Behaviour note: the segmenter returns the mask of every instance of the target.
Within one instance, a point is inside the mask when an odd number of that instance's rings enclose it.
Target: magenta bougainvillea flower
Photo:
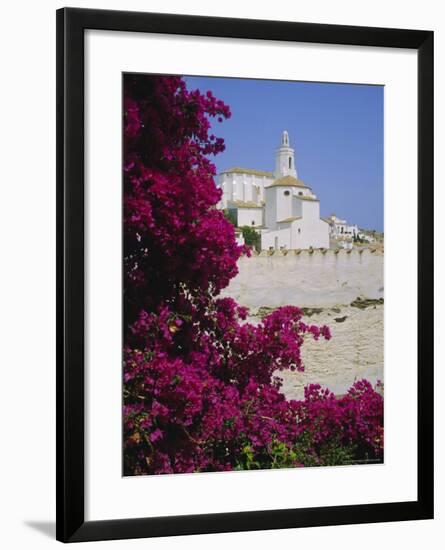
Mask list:
[[[316,339],[331,337],[328,326],[319,327],[305,323],[300,308],[288,306],[277,309],[257,325],[246,322],[247,310],[232,299],[219,297],[220,292],[237,273],[237,261],[241,254],[249,254],[249,249],[237,245],[233,226],[215,206],[222,195],[212,179],[216,169],[208,157],[224,150],[224,141],[210,133],[210,117],[222,121],[230,116],[230,108],[211,94],[188,90],[182,78],[126,74],[124,84],[124,467],[126,475],[212,471],[341,463],[369,458],[381,459],[383,451],[383,397],[367,381],[357,382],[342,399],[318,386],[308,386],[304,401],[287,400],[280,390],[282,382],[276,373],[285,369],[302,371],[301,348],[306,336]]]

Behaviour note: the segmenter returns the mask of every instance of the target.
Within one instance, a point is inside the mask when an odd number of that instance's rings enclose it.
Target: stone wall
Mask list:
[[[225,292],[250,309],[251,314],[250,321],[256,324],[270,309],[289,304],[305,308],[305,320],[316,325],[326,324],[331,328],[332,337],[330,341],[306,339],[302,351],[305,373],[279,373],[284,380],[283,391],[290,398],[302,398],[305,384],[320,383],[338,394],[345,393],[355,380],[365,378],[374,383],[378,380],[383,380],[384,340],[383,271],[383,253],[366,249],[361,253],[357,250],[348,251],[340,250],[337,254],[331,250],[323,251],[316,250],[312,254],[308,251],[267,254],[263,253],[249,258],[244,257],[239,260],[239,273]]]
[[[369,249],[360,250],[354,249],[350,251],[342,250],[315,250],[311,253],[307,250],[270,253],[266,252],[250,257],[241,257],[238,262],[239,274],[234,278],[224,294],[234,297],[240,303],[254,309],[264,306],[273,307],[284,305],[297,305],[303,307],[322,307],[348,304],[358,297],[377,299],[383,297],[384,288],[383,275],[383,253],[379,251],[373,252]]]
[[[280,373],[284,381],[283,390],[288,397],[295,398],[301,398],[304,394],[304,386],[310,383],[317,383],[330,388],[335,394],[343,394],[356,380],[364,378],[374,384],[379,380],[383,381],[384,347],[383,315],[385,306],[377,303],[363,309],[353,306],[323,309],[320,313],[315,314],[308,319],[312,323],[318,325],[326,324],[331,328],[332,339],[328,341],[323,340],[315,341],[310,338],[306,338],[302,350],[302,357],[305,368],[304,373],[294,373],[287,371]]]

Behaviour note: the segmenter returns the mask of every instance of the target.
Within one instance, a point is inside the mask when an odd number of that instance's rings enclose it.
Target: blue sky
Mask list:
[[[232,109],[232,118],[222,123],[213,122],[215,136],[225,138],[226,150],[214,159],[218,172],[236,166],[272,171],[274,166],[274,152],[280,141],[282,131],[286,129],[289,133],[291,145],[294,149],[298,176],[310,186],[320,199],[322,217],[333,213],[363,228],[383,231],[383,87],[345,84],[315,83],[200,77],[185,77],[189,89],[213,90],[215,97],[224,100]]]

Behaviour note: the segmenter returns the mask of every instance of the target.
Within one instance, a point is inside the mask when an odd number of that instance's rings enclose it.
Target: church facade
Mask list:
[[[238,227],[247,226],[253,227],[261,234],[261,250],[329,248],[329,239],[330,227],[328,222],[320,218],[320,202],[310,187],[298,178],[295,162],[295,151],[290,145],[288,131],[283,131],[281,138],[281,143],[275,153],[275,167],[273,173],[249,169],[235,168],[222,172],[219,176],[219,182],[223,195],[218,207],[227,210],[236,221]]]

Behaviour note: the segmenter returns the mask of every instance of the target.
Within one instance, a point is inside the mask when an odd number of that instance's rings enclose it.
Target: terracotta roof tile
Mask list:
[[[263,208],[263,205],[255,203],[256,202],[250,201],[238,201],[234,200],[236,201],[228,201],[228,207],[243,208],[249,208],[251,209],[256,208],[260,209]]]
[[[271,172],[252,169],[238,167],[234,167],[227,170],[222,171],[221,174],[232,173],[246,174],[253,175],[263,176],[271,178],[273,177],[273,173]]]
[[[291,176],[285,176],[275,180],[271,185],[267,186],[267,188],[282,186],[291,187],[309,188],[302,180],[295,178]]]

